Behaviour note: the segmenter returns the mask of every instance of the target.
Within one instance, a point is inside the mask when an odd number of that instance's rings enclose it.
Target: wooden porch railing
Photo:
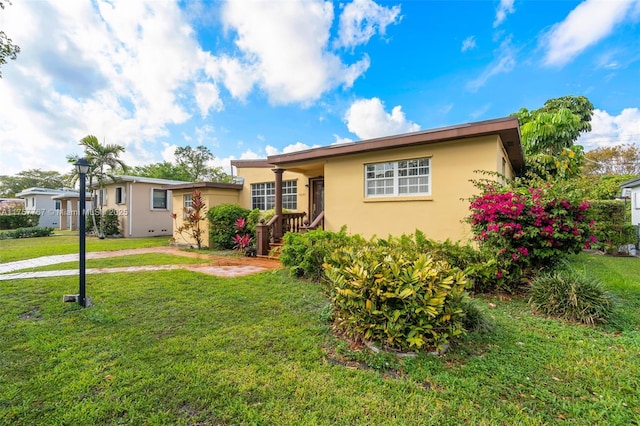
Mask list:
[[[261,256],[265,256],[269,254],[270,247],[270,243],[279,243],[282,237],[285,232],[303,232],[304,226],[303,218],[307,215],[304,211],[299,213],[284,213],[281,215],[274,215],[266,224],[263,218],[256,227],[256,243],[257,255]]]
[[[302,229],[300,231],[301,233],[305,233],[310,230],[318,229],[319,228],[324,229],[324,216],[325,214],[323,210],[310,225],[307,219],[304,220],[304,225]]]

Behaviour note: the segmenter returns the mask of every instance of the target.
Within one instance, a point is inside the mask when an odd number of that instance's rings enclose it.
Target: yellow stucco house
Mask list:
[[[282,211],[304,213],[308,227],[337,231],[346,226],[348,232],[366,237],[408,234],[420,228],[428,237],[438,240],[465,240],[471,237],[470,231],[464,220],[468,213],[468,198],[477,191],[470,180],[481,178],[474,172],[480,170],[498,172],[509,178],[518,174],[525,165],[517,117],[506,117],[497,119],[312,149],[271,156],[262,160],[237,160],[231,162],[237,171],[236,183],[229,187],[212,187],[206,200],[207,207],[229,201],[249,209],[275,209],[277,218],[270,223],[269,237],[276,240],[292,227],[289,215]],[[175,212],[175,206],[184,206],[184,197],[189,195],[187,187],[173,186],[174,213],[182,214],[182,208]]]

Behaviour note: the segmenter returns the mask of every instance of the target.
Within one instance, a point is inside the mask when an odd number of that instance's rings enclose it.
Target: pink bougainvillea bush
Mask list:
[[[476,182],[482,193],[471,199],[469,221],[476,240],[489,261],[485,264],[484,282],[478,284],[485,290],[498,289],[511,291],[516,289],[535,273],[543,269],[552,267],[569,255],[580,252],[584,248],[588,248],[596,241],[591,232],[592,223],[588,217],[589,204],[585,201],[572,197],[571,193],[549,183],[539,183],[536,187],[515,185],[507,187],[491,181]]]

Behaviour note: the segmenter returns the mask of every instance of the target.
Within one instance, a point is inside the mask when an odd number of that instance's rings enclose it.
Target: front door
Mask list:
[[[315,220],[320,213],[324,211],[324,177],[314,178],[310,179],[311,197],[310,201],[311,223]]]

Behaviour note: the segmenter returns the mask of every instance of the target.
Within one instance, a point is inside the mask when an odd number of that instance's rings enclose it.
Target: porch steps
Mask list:
[[[268,255],[259,255],[256,257],[278,260],[279,258],[280,252],[284,244],[281,242],[277,242],[279,243],[270,243],[269,246],[270,247]]]

